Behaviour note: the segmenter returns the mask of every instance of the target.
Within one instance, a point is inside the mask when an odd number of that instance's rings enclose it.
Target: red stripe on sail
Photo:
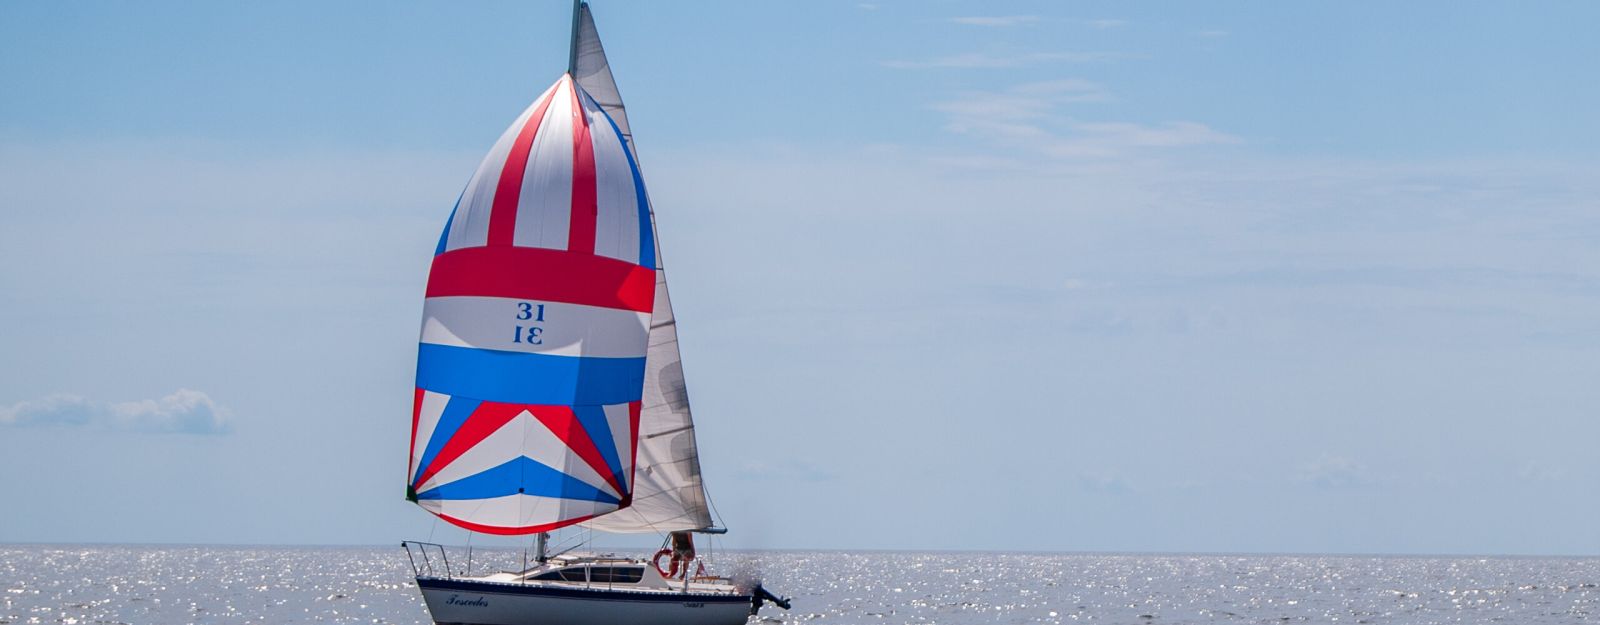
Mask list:
[[[530,406],[528,410],[576,455],[582,459],[614,488],[618,494],[626,496],[629,491],[619,484],[596,446],[569,406]]]
[[[491,209],[487,238],[487,244],[493,246],[512,246],[515,226],[525,171],[532,145],[547,109],[554,98],[553,94],[541,100],[533,114],[524,124],[516,138],[500,173]]]
[[[574,161],[571,200],[571,214],[569,225],[568,250],[592,254],[595,247],[597,212],[596,167],[587,114],[580,103],[575,85],[572,94],[572,105],[575,117],[573,125]]]
[[[638,434],[641,417],[641,402],[635,401],[628,404],[630,423],[630,448],[632,452],[632,459],[630,463],[629,481],[630,489],[628,495],[624,500],[623,507],[631,504],[632,497],[631,492],[631,486],[634,482],[637,465]]]
[[[505,527],[484,525],[466,521],[442,514],[434,513],[440,518],[459,527],[473,531],[484,533],[500,535],[522,535],[550,531],[582,522],[593,518],[599,514],[591,515],[545,524],[521,527]]]
[[[500,297],[561,302],[645,312],[652,311],[655,289],[655,270],[612,258],[543,248],[506,246],[463,248],[446,252],[433,259],[426,297],[461,296]]]
[[[425,392],[421,387],[415,389],[414,399],[413,418],[410,439],[410,445],[408,449],[408,467],[407,476],[415,475],[416,468],[413,463],[416,461],[415,454],[415,443],[420,415],[420,409],[424,398]]]
[[[431,463],[416,480],[415,485],[418,489],[443,468],[448,466],[463,454],[478,444],[529,407],[512,404],[483,401],[468,417],[434,457]]]

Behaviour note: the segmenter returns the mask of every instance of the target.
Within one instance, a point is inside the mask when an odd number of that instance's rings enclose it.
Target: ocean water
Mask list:
[[[767,607],[756,623],[1132,623],[1309,623],[1404,624],[1463,623],[1544,624],[1600,622],[1600,558],[1496,558],[852,552],[747,552],[720,554],[719,568],[762,577],[768,588],[795,599],[793,612]],[[0,624],[429,623],[402,549],[388,548],[0,545]],[[477,568],[496,557],[514,564],[520,553],[479,554]]]

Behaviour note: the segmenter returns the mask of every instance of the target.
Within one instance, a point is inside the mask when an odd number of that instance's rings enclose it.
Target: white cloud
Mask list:
[[[1039,21],[1039,17],[1034,15],[1017,15],[1015,16],[970,16],[949,18],[948,21],[953,23],[967,25],[987,27],[1012,27],[1025,24],[1031,24]]]
[[[1523,480],[1533,482],[1560,482],[1566,477],[1566,471],[1550,467],[1535,461],[1529,461],[1518,469],[1516,476]]]
[[[958,117],[970,117],[1014,121],[1039,119],[1049,116],[1061,104],[1084,102],[1102,102],[1112,100],[1111,94],[1099,84],[1084,80],[1072,79],[1023,84],[1001,92],[969,92],[955,99],[933,104],[932,109]]]
[[[1299,467],[1296,475],[1299,480],[1323,488],[1341,488],[1365,485],[1374,482],[1367,465],[1347,457],[1325,454],[1315,460],[1304,464]]]
[[[1105,88],[1091,81],[1069,79],[1024,84],[1000,91],[966,93],[956,98],[933,104],[930,108],[948,114],[945,130],[974,137],[1006,148],[1061,159],[1116,156],[1138,150],[1236,143],[1239,139],[1200,123],[1189,121],[1175,121],[1153,124],[1121,122],[1084,121],[1063,112],[1063,106],[1078,103],[1111,101],[1114,97]]]
[[[1006,28],[1036,24],[1043,20],[1037,15],[1009,15],[1007,16],[963,16],[948,18],[947,22],[964,25],[994,28]],[[1122,19],[1100,18],[1102,19],[1069,20],[1070,22],[1085,25],[1098,30],[1106,30],[1126,26],[1130,22]]]
[[[58,394],[37,399],[19,402],[9,407],[0,407],[0,425],[16,426],[39,425],[87,425],[100,411],[100,407],[81,396]]]
[[[987,69],[1010,68],[1056,62],[1079,63],[1103,61],[1129,57],[1123,53],[1096,51],[1094,52],[1045,52],[1009,55],[996,55],[978,52],[945,56],[921,61],[901,60],[891,60],[882,62],[883,66],[895,69]]]
[[[215,403],[205,392],[181,389],[161,398],[106,404],[75,395],[60,394],[19,402],[8,407],[0,407],[0,426],[78,426],[137,432],[204,434],[225,434],[232,430],[229,411]]]
[[[1212,144],[1238,143],[1239,139],[1196,122],[1178,121],[1151,125],[1122,122],[1098,122],[1073,124],[1072,128],[1091,138],[1093,143],[1133,147],[1175,147]]]
[[[777,480],[815,482],[832,480],[837,476],[822,463],[804,458],[791,458],[782,460],[746,462],[740,469],[739,478],[760,481],[773,481]]]
[[[1119,474],[1107,471],[1096,471],[1076,475],[1076,481],[1080,488],[1085,490],[1109,493],[1125,493],[1132,489],[1127,479]]]

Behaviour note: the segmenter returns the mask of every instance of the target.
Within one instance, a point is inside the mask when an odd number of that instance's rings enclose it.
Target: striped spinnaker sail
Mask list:
[[[418,359],[407,497],[447,521],[472,530],[501,534],[545,532],[627,507],[633,501],[634,470],[651,327],[658,289],[656,250],[648,198],[625,137],[603,110],[570,76],[563,76],[531,105],[500,137],[463,191],[436,248],[428,282]]]

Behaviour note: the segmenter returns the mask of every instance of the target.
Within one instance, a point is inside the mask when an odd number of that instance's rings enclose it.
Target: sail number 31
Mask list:
[[[544,323],[545,304],[541,303],[519,302],[517,306],[518,310],[516,320],[530,322],[527,326],[519,324],[515,325],[514,342],[535,345],[543,344],[541,336],[543,328],[532,323]]]

